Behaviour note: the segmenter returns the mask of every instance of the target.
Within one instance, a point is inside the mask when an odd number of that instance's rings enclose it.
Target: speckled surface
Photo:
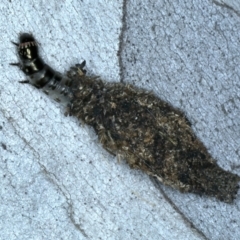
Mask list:
[[[239,150],[240,142],[240,121],[239,117],[240,111],[240,90],[239,80],[240,72],[238,66],[240,58],[239,44],[240,30],[239,16],[231,9],[222,7],[208,1],[177,2],[171,3],[167,1],[152,1],[152,5],[148,1],[144,1],[140,4],[131,0],[127,5],[127,9],[132,9],[125,27],[123,59],[125,63],[122,79],[140,86],[148,87],[164,99],[183,110],[191,121],[193,129],[207,147],[220,166],[239,175],[240,154]],[[163,187],[166,193],[178,208],[197,228],[202,230],[207,238],[212,239],[226,238],[233,239],[238,238],[239,234],[239,209],[239,193],[234,205],[227,205],[204,198],[196,198],[190,195],[179,194],[168,188]],[[142,24],[138,24],[137,19],[141,19]]]
[[[80,124],[76,119],[64,117],[62,109],[36,89],[17,83],[25,78],[18,69],[10,67],[7,63],[17,61],[15,49],[10,40],[16,41],[19,31],[31,31],[39,41],[41,53],[46,62],[58,71],[63,72],[72,65],[86,59],[88,72],[99,75],[108,81],[128,81],[152,90],[166,100],[185,111],[192,122],[194,129],[223,168],[239,174],[239,93],[239,18],[233,10],[216,5],[210,1],[179,1],[175,6],[164,1],[127,1],[126,7],[122,1],[113,2],[101,1],[97,4],[90,1],[34,2],[27,4],[23,1],[5,1],[0,3],[2,40],[0,73],[2,77],[0,83],[0,169],[1,187],[0,210],[0,239],[203,239],[236,238],[239,234],[239,195],[232,206],[210,199],[181,194],[176,191],[160,186],[160,190],[150,181],[149,177],[137,171],[132,170],[123,162],[119,162],[101,148],[93,131],[89,128]],[[121,36],[121,27],[125,30]],[[119,44],[119,35],[122,40]],[[118,56],[120,52],[120,65]]]

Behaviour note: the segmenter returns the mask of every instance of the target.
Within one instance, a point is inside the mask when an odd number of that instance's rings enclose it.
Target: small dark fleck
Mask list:
[[[2,143],[1,144],[2,147],[5,151],[7,148],[6,144]]]

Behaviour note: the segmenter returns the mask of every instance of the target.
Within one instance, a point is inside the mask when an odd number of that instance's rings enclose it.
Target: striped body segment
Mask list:
[[[14,43],[17,47],[18,54],[20,62],[11,64],[14,65],[19,66],[22,71],[26,74],[27,78],[25,81],[20,81],[20,83],[29,83],[35,87],[40,89],[46,94],[56,101],[66,106],[70,103],[72,96],[71,88],[72,84],[72,80],[69,77],[61,75],[61,74],[54,70],[41,59],[38,52],[38,45],[36,41],[32,35],[27,33],[22,33],[19,38],[19,43]],[[81,65],[82,69],[85,64],[85,60]],[[85,70],[82,71],[85,72]]]

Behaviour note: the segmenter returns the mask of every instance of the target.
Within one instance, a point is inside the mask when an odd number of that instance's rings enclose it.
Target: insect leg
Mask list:
[[[20,67],[21,69],[21,64],[19,63],[9,63],[10,65]]]
[[[21,70],[22,67],[20,63],[10,63],[10,65],[19,67]],[[19,83],[25,83],[23,84],[29,83],[29,80],[22,80],[24,81],[19,81]]]
[[[19,43],[18,43],[11,41],[11,43],[17,46],[19,46]]]
[[[70,104],[67,104],[66,111],[64,112],[64,116],[67,117],[68,116],[72,116],[71,111],[72,107],[72,103],[68,103]]]
[[[29,82],[29,80],[22,80],[24,81],[19,81],[19,83],[26,84],[30,83]]]

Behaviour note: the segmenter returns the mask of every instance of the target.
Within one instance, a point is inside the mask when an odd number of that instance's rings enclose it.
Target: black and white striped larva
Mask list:
[[[27,80],[21,81],[19,83],[28,83],[32,85],[37,88],[41,89],[44,93],[50,96],[54,100],[63,104],[69,104],[72,95],[71,90],[72,80],[66,76],[64,76],[54,70],[43,61],[40,57],[38,51],[38,45],[36,41],[32,35],[27,33],[22,33],[24,34],[20,34],[19,43],[11,42],[18,47],[18,54],[20,62],[11,64],[19,67],[27,76]],[[85,61],[78,65],[84,74],[86,70],[83,70],[84,64],[85,66]]]
[[[20,44],[16,44],[18,47],[18,52],[21,63],[19,64],[28,77],[28,82],[37,87],[42,88],[51,88],[51,94],[62,100],[62,97],[70,107],[68,110],[70,115],[76,116],[81,121],[93,127],[103,147],[113,154],[118,155],[125,159],[132,168],[140,169],[150,175],[155,177],[162,182],[182,192],[187,192],[214,197],[224,202],[231,203],[234,199],[238,189],[238,184],[240,177],[219,167],[215,161],[208,152],[206,148],[203,144],[195,135],[188,120],[182,112],[174,108],[160,99],[152,93],[129,84],[115,83],[107,83],[97,78],[85,76],[83,68],[85,62],[81,64],[71,68],[68,75],[63,77],[58,75],[39,58],[35,41],[33,37],[23,33],[20,37]]]

